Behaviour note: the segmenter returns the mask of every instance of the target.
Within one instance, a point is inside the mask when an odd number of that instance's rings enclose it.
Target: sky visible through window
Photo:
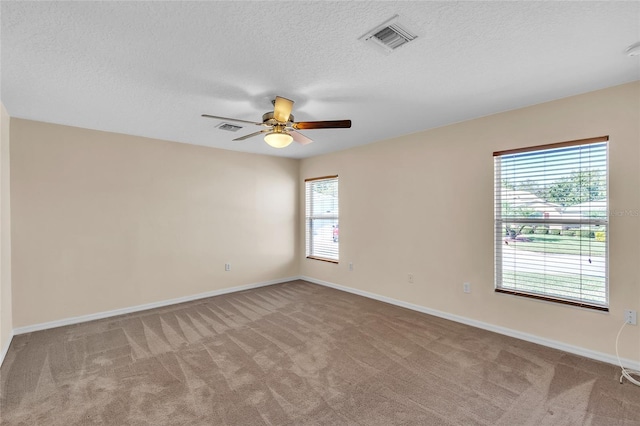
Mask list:
[[[506,155],[501,157],[500,162],[502,181],[506,186],[518,189],[529,182],[536,182],[540,185],[549,186],[560,180],[570,178],[573,173],[589,171],[599,173],[604,184],[606,178],[607,142],[579,146],[558,148],[539,151],[528,152]]]

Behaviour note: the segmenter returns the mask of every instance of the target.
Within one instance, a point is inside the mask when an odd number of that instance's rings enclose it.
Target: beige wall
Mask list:
[[[236,286],[295,276],[299,273],[297,256],[298,190],[299,165],[297,160],[255,155],[11,118],[11,168],[13,255],[13,306],[14,328],[191,295]],[[231,263],[231,272],[224,272],[224,263]]]
[[[587,94],[473,120],[323,156],[302,160],[300,179],[337,174],[340,180],[340,265],[301,258],[301,273],[306,276],[374,293],[483,322],[613,355],[615,336],[622,323],[624,308],[640,310],[640,216],[612,217],[610,223],[610,314],[493,293],[493,151],[606,135],[610,135],[610,209],[615,210],[640,210],[640,83],[636,82]],[[640,361],[639,327],[629,327],[621,339],[621,356]],[[464,295],[461,284],[466,281],[472,282],[472,293]],[[407,284],[407,273],[415,274],[415,284]],[[347,262],[354,262],[354,271],[348,272]],[[304,245],[304,235],[301,231],[300,242]],[[304,216],[304,206],[300,205],[300,214]],[[300,231],[305,229],[301,220]]]
[[[259,156],[11,118],[11,171],[13,250],[5,250],[6,238],[2,239],[2,280],[5,284],[4,256],[13,254],[13,324],[14,328],[300,274],[564,343],[611,354],[624,309],[640,310],[640,218],[636,216],[612,216],[610,227],[610,314],[493,293],[493,151],[605,135],[610,135],[610,210],[640,210],[640,82],[626,85],[457,124],[302,161]],[[337,265],[304,259],[303,179],[339,173],[341,204],[341,262]],[[621,356],[640,361],[640,334],[636,327],[627,329],[621,341]],[[2,334],[11,329],[11,304],[4,291],[2,303]],[[7,207],[4,195],[8,192],[7,167],[2,167],[2,213]],[[6,160],[6,115],[3,110],[2,165]],[[472,283],[472,294],[461,292],[464,280]],[[407,284],[407,273],[415,274],[415,284]],[[232,263],[232,272],[224,272],[224,262]],[[3,235],[8,216],[2,215]],[[354,271],[348,272],[347,263],[354,262]]]
[[[5,352],[9,344],[13,326],[12,317],[11,250],[11,227],[10,204],[10,119],[3,104],[0,103],[0,364],[2,361],[2,356]]]

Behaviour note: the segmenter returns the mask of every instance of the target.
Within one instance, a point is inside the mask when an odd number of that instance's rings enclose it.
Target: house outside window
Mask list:
[[[495,292],[505,293],[608,311],[608,137],[601,137],[494,153],[495,181]]]
[[[338,185],[338,176],[327,176],[329,177],[314,178],[305,180],[305,212],[306,229],[305,233],[306,247],[306,257],[309,258],[337,263],[339,259],[339,208]]]

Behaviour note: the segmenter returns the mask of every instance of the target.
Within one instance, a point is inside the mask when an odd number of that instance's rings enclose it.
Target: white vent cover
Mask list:
[[[359,38],[368,44],[380,49],[384,52],[389,53],[417,38],[418,36],[410,31],[404,26],[398,22],[399,15],[394,15],[393,17],[368,32]]]
[[[243,127],[227,123],[223,123],[217,127],[220,128],[218,129],[235,132]]]

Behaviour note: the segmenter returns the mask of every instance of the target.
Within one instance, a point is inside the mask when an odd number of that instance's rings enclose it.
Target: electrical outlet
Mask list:
[[[350,262],[348,264],[348,269],[349,271],[353,271],[353,264],[354,263]]]
[[[413,282],[414,284],[414,274],[410,273],[408,275],[408,283],[412,284]]]
[[[633,325],[637,325],[637,311],[633,310],[625,310],[624,313],[624,317],[627,324]]]
[[[466,293],[470,293],[471,291],[471,284],[469,282],[465,282],[464,284],[463,282],[463,292]]]
[[[225,271],[230,271],[231,269],[231,267],[229,263],[225,263]]]

